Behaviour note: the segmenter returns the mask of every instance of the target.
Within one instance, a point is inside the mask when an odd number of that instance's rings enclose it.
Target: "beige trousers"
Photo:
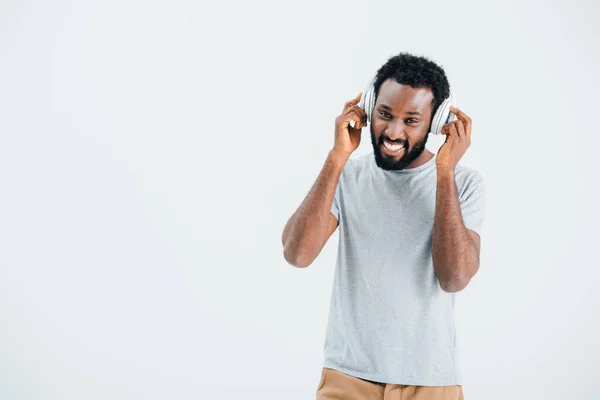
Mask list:
[[[316,400],[464,400],[463,393],[461,385],[445,386],[419,386],[409,385],[380,383],[362,379],[348,375],[334,369],[328,368],[323,368],[321,378],[317,389]]]

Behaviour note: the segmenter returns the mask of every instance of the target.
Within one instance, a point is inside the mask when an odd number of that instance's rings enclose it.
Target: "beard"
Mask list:
[[[429,135],[429,131],[422,140],[416,143],[411,147],[408,140],[402,141],[397,141],[394,143],[405,145],[404,154],[397,160],[392,156],[383,153],[381,149],[382,148],[385,136],[382,132],[377,139],[373,131],[373,127],[370,123],[371,142],[373,146],[376,165],[385,170],[402,170],[413,161],[421,155],[424,150]]]

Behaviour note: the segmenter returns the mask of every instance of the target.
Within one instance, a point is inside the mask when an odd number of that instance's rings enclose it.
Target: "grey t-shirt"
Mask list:
[[[432,264],[432,239],[437,183],[436,156],[419,167],[397,171],[388,171],[377,167],[372,153],[348,160],[339,179],[331,211],[339,222],[339,243],[324,350],[324,367],[334,369],[355,377],[378,382],[412,385],[440,386],[461,384],[454,320],[454,294],[441,289]],[[482,229],[485,187],[482,175],[475,170],[457,164],[455,171],[455,177],[463,221],[466,227],[480,234]]]

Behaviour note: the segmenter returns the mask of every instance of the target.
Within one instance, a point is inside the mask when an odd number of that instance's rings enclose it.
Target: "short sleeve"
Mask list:
[[[341,195],[348,172],[348,171],[354,161],[350,158],[346,163],[341,173],[335,190],[334,197],[331,208],[331,212],[339,222],[340,218],[340,214],[343,214],[343,196]]]
[[[331,208],[331,212],[335,217],[339,222],[340,207],[339,200],[339,193],[341,189],[340,180],[341,182],[341,176],[340,179],[337,184]]]
[[[483,227],[486,189],[483,177],[479,172],[475,171],[474,173],[470,174],[466,180],[465,186],[459,199],[463,221],[466,228],[474,231],[480,235]]]

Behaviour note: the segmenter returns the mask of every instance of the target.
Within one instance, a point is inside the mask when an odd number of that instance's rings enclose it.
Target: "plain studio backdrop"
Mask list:
[[[600,310],[598,245],[600,149],[598,135],[599,5],[594,1],[420,2],[133,1],[1,1],[0,10],[0,399],[314,399],[321,371],[324,340],[338,241],[337,231],[311,266],[302,270],[284,262],[281,235],[284,225],[309,191],[333,145],[335,119],[346,101],[356,96],[387,58],[403,50],[428,57],[445,68],[461,109],[473,119],[472,144],[459,163],[482,172],[488,189],[479,273],[457,296],[457,331],[466,399],[600,399]],[[368,126],[354,157],[372,151]],[[436,153],[445,137],[430,137],[427,148]]]

